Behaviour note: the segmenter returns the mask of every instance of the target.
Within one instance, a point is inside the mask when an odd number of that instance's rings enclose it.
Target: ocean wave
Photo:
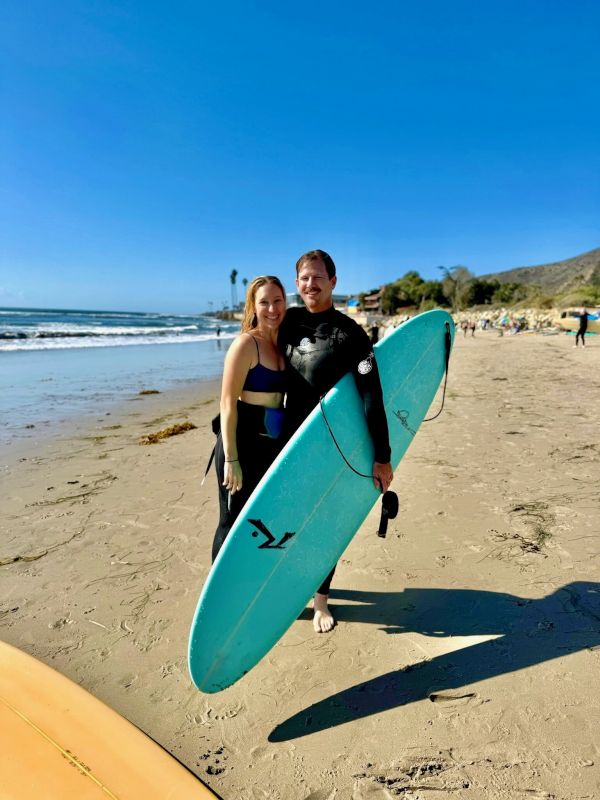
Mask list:
[[[181,334],[174,336],[163,336],[157,337],[154,331],[152,336],[135,336],[121,335],[117,336],[79,337],[57,337],[14,339],[9,342],[0,338],[0,352],[55,350],[82,348],[136,346],[140,345],[194,343],[212,340],[227,340],[235,338],[238,332],[222,333],[218,338],[214,332],[194,335],[188,334]]]
[[[167,336],[192,331],[199,330],[199,326],[195,325],[175,326],[167,328],[143,327],[112,327],[108,328],[98,327],[91,327],[80,329],[65,325],[58,324],[44,329],[32,328],[8,329],[0,330],[0,341],[13,340],[36,339],[73,338],[127,336]]]

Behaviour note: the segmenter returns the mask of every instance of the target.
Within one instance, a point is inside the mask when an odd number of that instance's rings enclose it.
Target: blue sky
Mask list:
[[[476,274],[567,258],[600,245],[600,5],[596,2],[400,2],[204,2],[111,0],[7,0],[0,17],[0,149],[0,305],[192,312],[229,301],[231,269],[248,278],[268,272],[278,274],[292,290],[296,257],[315,246],[328,250],[338,265],[340,292],[365,291],[415,268],[426,278],[438,277],[437,265],[466,265]]]

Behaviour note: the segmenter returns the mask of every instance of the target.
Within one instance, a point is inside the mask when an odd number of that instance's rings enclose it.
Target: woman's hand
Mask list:
[[[224,467],[224,475],[223,486],[232,494],[233,494],[241,489],[243,484],[242,479],[242,472],[240,464],[238,460],[233,461],[226,461]]]

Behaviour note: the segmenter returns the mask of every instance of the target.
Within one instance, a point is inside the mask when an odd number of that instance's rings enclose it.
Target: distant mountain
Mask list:
[[[549,294],[558,294],[585,285],[592,284],[600,287],[600,247],[580,255],[563,261],[535,266],[525,267],[520,267],[496,273],[478,276],[482,280],[497,280],[501,283],[518,283],[538,286],[545,292]]]

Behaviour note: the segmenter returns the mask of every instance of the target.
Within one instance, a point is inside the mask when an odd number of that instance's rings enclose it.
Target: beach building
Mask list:
[[[382,308],[383,286],[375,293],[365,296],[363,303],[363,311],[367,314],[382,314]]]

